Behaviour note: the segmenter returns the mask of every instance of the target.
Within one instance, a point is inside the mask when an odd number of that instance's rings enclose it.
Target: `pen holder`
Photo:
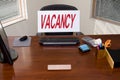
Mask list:
[[[106,57],[106,51],[104,46],[100,48],[97,48],[97,52],[96,55],[97,59],[101,59]]]

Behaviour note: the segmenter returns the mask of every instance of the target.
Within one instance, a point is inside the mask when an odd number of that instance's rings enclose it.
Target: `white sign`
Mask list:
[[[38,31],[39,33],[46,32],[80,32],[80,11],[78,10],[73,10],[65,11],[61,10],[63,11],[59,10],[61,11],[38,11]]]

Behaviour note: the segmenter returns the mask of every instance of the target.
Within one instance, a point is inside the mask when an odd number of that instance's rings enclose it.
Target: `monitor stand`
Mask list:
[[[17,53],[14,49],[10,49],[10,55],[13,61],[17,59],[18,58],[18,54]],[[5,63],[4,58],[2,53],[0,51],[0,61],[1,63]]]

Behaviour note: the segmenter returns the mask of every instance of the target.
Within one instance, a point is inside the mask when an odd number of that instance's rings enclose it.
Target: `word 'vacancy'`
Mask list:
[[[55,15],[57,14],[50,15],[44,14],[46,15],[41,15],[41,29],[46,29],[46,28],[50,29],[54,29],[59,28],[59,29],[64,28],[68,29],[66,28],[72,28],[73,26],[74,21],[76,17],[76,14],[59,14]]]

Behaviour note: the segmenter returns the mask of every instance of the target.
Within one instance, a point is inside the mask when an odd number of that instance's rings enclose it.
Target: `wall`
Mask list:
[[[95,20],[95,23],[94,34],[120,34],[120,26],[119,25],[115,25],[110,23],[98,20]]]
[[[81,16],[80,14],[81,18],[80,20],[81,25],[80,23],[81,29],[80,27],[82,33],[83,32],[85,34],[93,34],[94,30],[94,19],[91,18],[92,0],[27,0],[28,16],[28,20],[22,21],[18,23],[11,25],[5,28],[5,29],[7,33],[7,35],[11,36],[15,36],[30,35],[36,35],[37,31],[37,11],[43,6],[50,4],[54,4],[54,3],[58,4],[63,3],[63,4],[67,4],[75,6],[81,11]]]

